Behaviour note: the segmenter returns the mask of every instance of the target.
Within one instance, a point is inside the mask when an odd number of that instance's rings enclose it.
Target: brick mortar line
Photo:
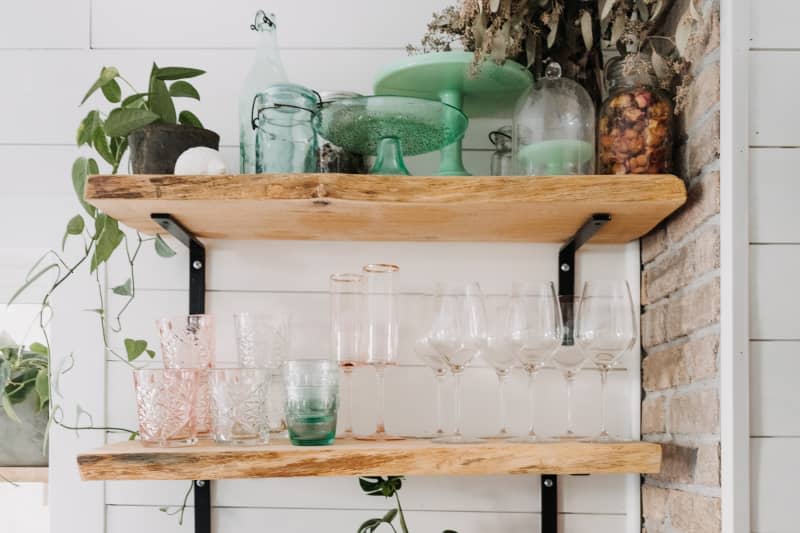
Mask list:
[[[698,117],[693,123],[688,125],[681,136],[682,144],[686,144],[686,141],[690,139],[691,136],[699,130],[701,126],[721,110],[720,102],[718,100],[710,106],[708,110]]]
[[[696,239],[699,234],[710,225],[715,225],[719,226],[720,217],[720,213],[717,212],[712,214],[691,230],[681,239],[676,242],[669,242],[665,249],[646,263],[642,264],[642,272],[648,270],[651,266],[654,267],[665,260],[665,258],[671,252],[678,250]],[[709,174],[703,174],[698,177],[701,178]]]
[[[711,281],[720,277],[720,269],[718,268],[706,272],[698,276],[682,287],[654,302],[644,306],[645,311],[664,305],[666,305],[671,301],[679,299],[689,292],[697,289]],[[718,319],[714,324],[719,322]]]
[[[719,390],[719,373],[717,372],[714,376],[674,387],[650,391],[644,390],[646,395],[643,401],[649,398],[655,399],[662,398],[671,399],[676,395],[680,395],[685,393],[698,392],[710,390]]]
[[[645,481],[644,486],[648,486],[671,490],[676,490],[712,498],[721,499],[721,488],[718,487],[694,484],[678,483],[664,482],[649,476],[645,476]]]
[[[721,439],[718,434],[710,433],[699,433],[695,434],[681,433],[651,433],[643,435],[643,441],[661,444],[672,444],[685,447],[696,447],[706,445],[721,444]]]
[[[719,336],[720,332],[720,327],[719,322],[716,322],[693,331],[686,335],[680,336],[663,343],[651,347],[646,349],[642,348],[643,355],[642,360],[648,356],[657,354],[671,348],[683,345],[693,340],[698,340],[713,335]]]

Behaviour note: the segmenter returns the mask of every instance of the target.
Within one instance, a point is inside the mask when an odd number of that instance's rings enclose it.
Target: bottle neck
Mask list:
[[[276,32],[268,30],[259,32],[256,53],[256,60],[259,62],[269,61],[280,62],[280,57],[277,43]]]

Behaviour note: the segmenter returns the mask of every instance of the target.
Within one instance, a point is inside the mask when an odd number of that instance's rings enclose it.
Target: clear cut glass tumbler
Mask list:
[[[198,386],[198,376],[200,371],[192,369],[137,369],[133,371],[137,405],[137,414],[139,429],[139,437],[145,446],[166,447],[190,446],[197,442],[196,419],[194,415],[196,397]]]
[[[269,381],[269,370],[262,368],[216,368],[208,371],[210,375],[211,397],[212,433],[215,441],[220,444],[249,445],[268,444],[270,428],[268,409]]]

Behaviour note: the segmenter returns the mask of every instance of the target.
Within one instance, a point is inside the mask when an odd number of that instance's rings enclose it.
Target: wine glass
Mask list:
[[[510,340],[514,354],[528,375],[528,389],[530,408],[530,422],[528,434],[513,439],[514,442],[536,442],[541,440],[534,432],[535,410],[534,382],[538,371],[545,366],[561,346],[563,335],[563,327],[559,302],[552,282],[517,282],[512,285],[512,295],[508,320]]]
[[[364,339],[366,363],[374,367],[376,375],[378,400],[377,404],[378,414],[375,433],[357,438],[365,440],[399,440],[403,438],[386,433],[384,421],[385,407],[385,367],[397,364],[399,333],[398,302],[398,287],[399,267],[391,264],[370,264],[363,267],[365,286],[365,320]]]
[[[575,339],[580,348],[584,350],[600,370],[601,380],[601,431],[595,440],[606,441],[612,440],[606,428],[607,378],[609,370],[616,365],[623,354],[634,346],[637,335],[636,321],[628,281],[618,280],[616,281],[587,281],[584,286],[576,317],[575,332]]]
[[[430,340],[427,335],[416,340],[414,348],[415,353],[420,360],[433,371],[436,384],[436,430],[432,433],[423,435],[416,438],[439,438],[445,436],[442,420],[442,389],[443,383],[448,371],[448,365],[444,359],[431,344]]]
[[[352,374],[355,368],[364,364],[364,355],[361,342],[362,332],[364,289],[364,279],[361,274],[347,273],[330,275],[330,284],[331,348],[339,366],[343,371],[344,430],[341,436],[346,438],[353,437],[352,420]]]
[[[464,436],[461,432],[461,376],[469,363],[485,349],[487,334],[486,316],[483,297],[479,284],[475,282],[466,284],[453,284],[439,283],[436,287],[434,302],[434,314],[430,337],[430,343],[446,362],[454,378],[455,408],[455,434],[436,439],[435,442],[456,444],[482,442],[482,440]]]
[[[507,428],[506,389],[508,378],[516,361],[508,333],[509,307],[506,305],[497,307],[493,320],[491,321],[485,349],[480,355],[495,369],[498,380],[498,412],[500,428],[498,432],[486,438],[493,439],[506,439],[512,437]]]
[[[559,296],[562,312],[564,337],[561,348],[554,354],[552,360],[557,369],[561,371],[565,380],[566,390],[567,423],[565,433],[559,436],[557,440],[575,440],[583,437],[574,434],[572,414],[572,392],[575,379],[588,359],[588,354],[574,343],[574,322],[572,318],[580,300],[572,296]]]

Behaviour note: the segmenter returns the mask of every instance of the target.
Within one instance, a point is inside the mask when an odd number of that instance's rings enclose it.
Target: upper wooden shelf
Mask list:
[[[661,448],[659,444],[645,442],[599,443],[566,442],[525,444],[494,442],[466,445],[443,445],[420,439],[409,439],[400,441],[376,442],[338,439],[333,446],[307,447],[293,446],[284,440],[258,447],[240,447],[222,446],[203,441],[196,446],[181,448],[160,448],[146,447],[139,441],[128,441],[110,445],[95,451],[79,454],[78,460],[81,477],[85,480],[126,480],[225,479],[283,477],[338,476],[535,474],[579,474],[658,473],[661,465]]]
[[[0,483],[6,482],[21,483],[35,483],[39,482],[44,483],[48,482],[48,466],[38,467],[16,467],[0,466]]]
[[[87,178],[85,200],[129,226],[149,234],[164,231],[149,218],[152,213],[168,213],[198,237],[225,239],[364,240],[413,241],[482,241],[565,242],[594,213],[609,213],[613,218],[592,240],[599,243],[624,243],[643,236],[686,201],[686,189],[681,179],[670,175],[519,177],[441,177],[326,174],[262,174],[254,175],[187,176],[173,175],[94,175]]]

